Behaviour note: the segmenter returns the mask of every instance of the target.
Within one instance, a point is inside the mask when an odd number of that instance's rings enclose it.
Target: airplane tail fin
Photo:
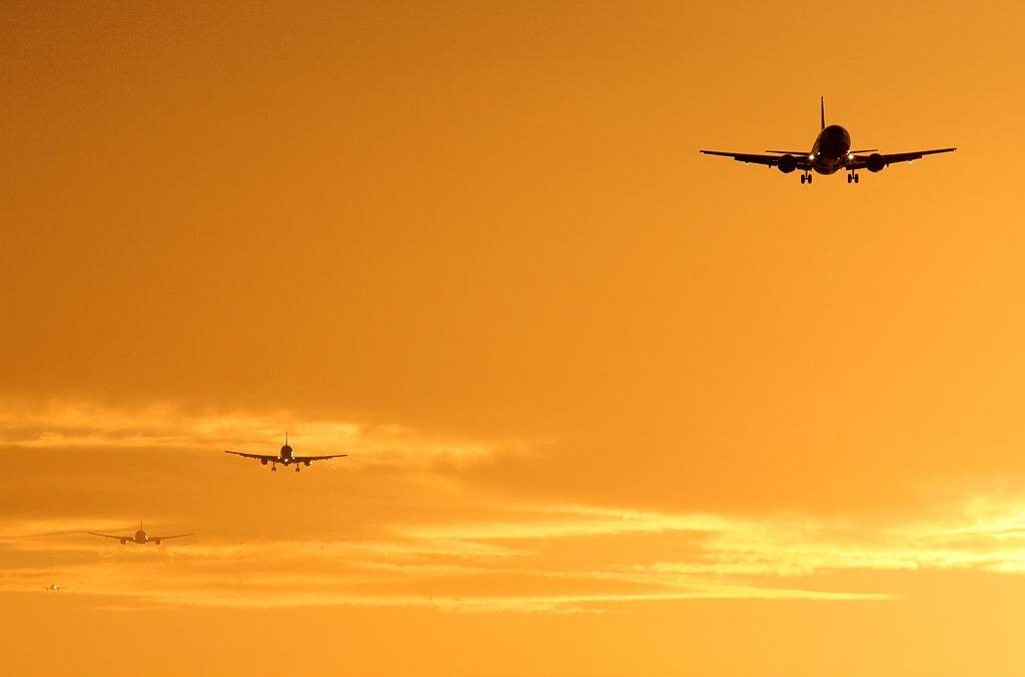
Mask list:
[[[820,124],[821,122],[820,130],[825,128],[826,124],[825,120],[824,103],[824,97],[820,97]]]

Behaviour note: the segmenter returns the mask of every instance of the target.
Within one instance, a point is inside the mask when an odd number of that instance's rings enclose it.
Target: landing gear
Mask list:
[[[276,473],[277,469],[276,465],[272,465],[271,471]]]
[[[301,468],[300,466],[296,466],[295,468],[295,472],[298,473],[300,472]]]
[[[804,172],[801,176],[801,183],[804,184],[806,183],[811,184],[812,182],[812,174],[809,172]]]
[[[847,175],[847,183],[859,183],[859,176],[856,172],[852,172]]]

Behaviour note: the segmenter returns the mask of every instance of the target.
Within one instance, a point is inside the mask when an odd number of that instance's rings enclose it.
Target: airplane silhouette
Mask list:
[[[841,169],[848,169],[847,183],[860,183],[858,169],[865,169],[874,173],[881,171],[891,164],[916,160],[928,155],[956,151],[954,147],[900,153],[882,154],[875,149],[851,150],[851,136],[845,128],[839,125],[826,125],[824,109],[824,97],[820,101],[820,130],[810,152],[773,150],[766,150],[764,155],[710,150],[699,150],[701,154],[725,156],[741,162],[759,164],[777,168],[785,174],[801,169],[801,184],[812,183],[812,170],[820,174],[829,175]]]
[[[43,590],[58,592],[62,590],[63,588],[54,582],[50,586],[46,586]]]
[[[190,536],[195,535],[191,533],[166,536],[150,536],[142,527],[142,522],[140,519],[140,528],[134,534],[125,536],[101,533],[97,532],[87,532],[91,535],[99,536],[119,540],[122,546],[129,542],[142,545],[149,543],[156,545],[160,545],[162,541],[170,539]]]
[[[285,466],[295,465],[295,472],[299,473],[302,465],[309,466],[315,461],[346,457],[348,454],[343,454],[319,456],[294,456],[292,447],[288,443],[288,436],[286,431],[285,438],[285,444],[281,447],[279,455],[268,455],[254,454],[230,450],[226,450],[225,453],[237,455],[242,457],[255,459],[260,461],[262,465],[271,464],[271,470],[275,472],[279,463]]]

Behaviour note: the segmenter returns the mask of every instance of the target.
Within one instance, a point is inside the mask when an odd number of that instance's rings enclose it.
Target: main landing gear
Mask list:
[[[295,472],[298,473],[300,472],[301,468],[301,467],[297,465],[295,468]]]
[[[847,176],[847,181],[849,184],[853,182],[854,183],[859,183],[859,175],[855,172],[850,172]]]
[[[802,173],[801,177],[801,184],[806,184],[804,183],[811,184],[813,179],[811,172],[807,172]]]
[[[272,465],[271,471],[276,473],[277,469],[276,465]]]

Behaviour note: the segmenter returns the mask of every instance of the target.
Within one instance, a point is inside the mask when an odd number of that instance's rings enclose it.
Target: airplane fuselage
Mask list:
[[[847,157],[851,147],[851,137],[847,130],[839,125],[830,125],[823,128],[816,139],[809,155],[812,167],[817,173],[827,175],[834,173],[839,170],[846,167]]]
[[[275,466],[280,463],[283,466],[290,466],[294,461],[292,458],[292,448],[286,444],[285,446],[281,447],[281,451],[276,459],[272,456],[265,456],[259,462],[265,466],[269,462]],[[309,461],[304,464],[310,466]]]

